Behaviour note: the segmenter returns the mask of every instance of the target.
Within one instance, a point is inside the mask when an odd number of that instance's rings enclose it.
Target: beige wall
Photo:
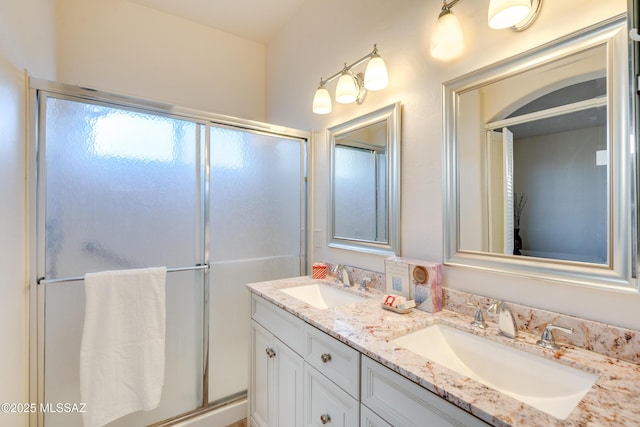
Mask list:
[[[0,207],[0,339],[2,350],[0,354],[0,402],[17,403],[28,402],[28,286],[26,276],[27,241],[26,236],[26,103],[26,81],[24,69],[50,79],[55,79],[55,62],[54,55],[55,37],[52,0],[13,0],[0,2]],[[28,414],[20,414],[0,412],[0,426],[27,426]]]
[[[65,83],[104,90],[242,118],[261,121],[265,119],[265,47],[260,44],[124,0],[57,0],[57,25],[59,41],[57,45],[58,80]]]
[[[344,263],[383,272],[383,257],[327,248],[326,244],[327,157],[326,128],[397,101],[403,103],[402,176],[402,256],[439,261],[443,260],[442,184],[442,130],[441,83],[521,52],[622,12],[626,7],[626,0],[581,0],[545,1],[539,18],[529,30],[519,33],[508,30],[490,30],[486,23],[487,1],[462,1],[453,8],[462,23],[466,39],[466,50],[462,58],[450,63],[435,62],[427,52],[428,34],[436,20],[442,2],[438,0],[354,0],[347,2],[339,0],[327,0],[320,2],[307,2],[294,19],[267,48],[268,121],[294,127],[315,129],[313,189],[313,228],[322,230],[323,240],[320,248],[314,250],[313,259]],[[631,295],[460,268],[446,267],[445,286],[587,318],[640,329],[640,318],[637,314],[640,295]],[[326,117],[311,113],[312,98],[321,76],[327,77],[340,69],[344,62],[351,62],[367,53],[376,42],[390,72],[390,87],[383,92],[369,93],[363,105],[334,106],[334,112]]]

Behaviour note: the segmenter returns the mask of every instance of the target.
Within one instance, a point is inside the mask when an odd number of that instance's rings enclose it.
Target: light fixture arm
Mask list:
[[[451,8],[457,4],[459,2],[463,0],[452,0],[448,3],[447,4],[446,0],[443,0],[443,4],[441,10],[440,16],[441,16],[449,12]]]
[[[350,69],[363,63],[367,60],[370,59],[376,55],[378,55],[377,45],[374,43],[373,51],[368,54],[357,60],[348,66],[345,62],[344,68],[325,79],[321,77],[320,84],[323,85],[332,81],[339,77],[346,70],[350,70]],[[461,1],[459,0],[452,0],[455,1]]]

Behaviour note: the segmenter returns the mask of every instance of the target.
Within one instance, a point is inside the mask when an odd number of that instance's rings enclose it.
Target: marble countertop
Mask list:
[[[407,314],[397,314],[380,308],[382,292],[373,289],[365,292],[349,289],[349,291],[369,297],[364,301],[323,310],[318,309],[284,293],[280,289],[320,282],[309,277],[301,277],[249,284],[249,289],[253,292],[400,374],[435,394],[494,426],[640,426],[640,365],[624,361],[561,343],[561,349],[556,351],[543,349],[534,344],[539,337],[521,331],[515,340],[498,335],[497,325],[487,319],[489,326],[485,331],[470,328],[471,317],[448,310],[433,314],[415,310]],[[566,419],[561,420],[471,379],[389,342],[394,338],[436,323],[443,323],[534,354],[599,375],[596,383]],[[321,281],[331,286],[330,281]]]

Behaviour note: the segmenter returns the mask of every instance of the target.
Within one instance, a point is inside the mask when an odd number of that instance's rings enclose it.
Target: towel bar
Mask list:
[[[52,279],[47,279],[42,277],[37,280],[37,284],[39,285],[55,283],[64,282],[71,282],[80,281],[84,280],[84,276],[75,276],[77,277],[72,277]],[[190,267],[167,268],[167,272],[175,272],[195,270],[203,270],[211,268],[207,263],[203,265],[198,265]]]

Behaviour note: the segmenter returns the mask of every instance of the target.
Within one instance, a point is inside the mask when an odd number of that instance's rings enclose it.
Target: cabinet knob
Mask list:
[[[325,353],[321,355],[321,359],[323,363],[327,363],[327,362],[331,361],[331,355],[329,353]]]
[[[266,348],[265,351],[268,357],[271,358],[275,357],[276,355],[275,351],[271,348]]]
[[[330,422],[331,420],[329,414],[323,414],[320,416],[320,420],[322,424],[326,424]]]

